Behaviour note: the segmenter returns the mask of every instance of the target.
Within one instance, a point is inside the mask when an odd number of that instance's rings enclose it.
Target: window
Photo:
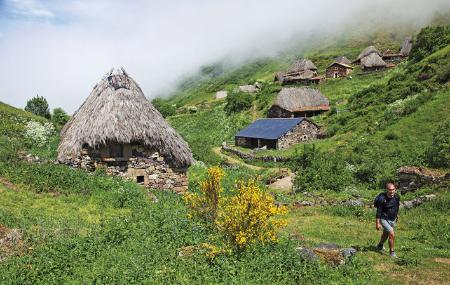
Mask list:
[[[136,182],[139,184],[144,184],[144,176],[137,176],[136,178]]]

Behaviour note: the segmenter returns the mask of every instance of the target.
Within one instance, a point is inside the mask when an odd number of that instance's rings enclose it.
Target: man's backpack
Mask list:
[[[382,192],[376,196],[374,200],[374,207],[378,208],[379,206],[383,205],[386,201],[386,197],[384,192]]]

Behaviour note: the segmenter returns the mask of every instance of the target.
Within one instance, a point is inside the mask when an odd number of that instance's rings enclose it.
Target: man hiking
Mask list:
[[[397,217],[399,209],[400,201],[400,196],[396,192],[396,186],[392,183],[387,183],[385,192],[379,194],[375,199],[374,205],[375,205],[377,209],[376,214],[376,229],[379,230],[383,227],[383,232],[379,243],[377,249],[380,251],[384,250],[384,244],[389,238],[390,258],[397,258],[394,248],[395,235],[394,230]]]

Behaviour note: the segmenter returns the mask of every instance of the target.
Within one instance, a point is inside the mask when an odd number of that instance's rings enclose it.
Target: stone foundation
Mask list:
[[[104,149],[95,150],[83,149],[80,156],[73,158],[69,158],[63,163],[76,168],[80,168],[89,171],[93,171],[98,168],[105,168],[107,174],[121,177],[125,179],[134,181],[145,186],[145,187],[164,190],[170,190],[180,194],[188,190],[188,185],[187,168],[179,169],[171,167],[169,163],[164,160],[166,159],[157,152],[140,147],[130,148],[129,152],[126,145],[124,149],[128,156],[117,157],[113,158],[99,155],[106,152]]]
[[[399,182],[398,185],[401,192],[403,194],[407,192],[413,192],[423,186],[428,185],[436,184],[446,180],[450,179],[450,173],[440,173],[436,171],[423,167],[406,166],[398,169],[397,174]]]

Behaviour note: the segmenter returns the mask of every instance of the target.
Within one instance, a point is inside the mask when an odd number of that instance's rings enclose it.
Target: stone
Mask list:
[[[345,248],[341,250],[341,253],[344,258],[348,259],[356,255],[357,251],[355,248],[349,247],[351,248]]]
[[[316,253],[310,248],[309,248],[301,246],[295,249],[296,251],[302,259],[307,260],[313,261],[318,260],[318,257]]]
[[[363,207],[365,205],[364,201],[360,198],[358,199],[352,199],[347,201],[343,203],[343,205],[350,206],[359,207]]]

